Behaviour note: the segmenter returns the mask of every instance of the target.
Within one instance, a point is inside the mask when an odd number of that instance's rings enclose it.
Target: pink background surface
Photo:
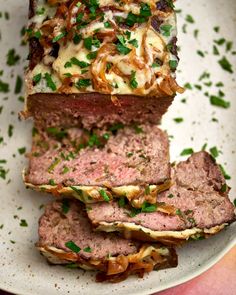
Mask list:
[[[186,283],[159,293],[153,295],[236,295],[236,245],[225,257],[214,266],[206,272],[194,279]],[[9,293],[4,292],[0,290],[0,295],[9,295]]]

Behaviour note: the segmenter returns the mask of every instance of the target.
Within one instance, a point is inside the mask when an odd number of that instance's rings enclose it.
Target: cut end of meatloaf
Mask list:
[[[160,240],[163,238],[189,239],[191,237],[212,235],[217,232],[235,220],[234,207],[228,196],[229,189],[226,184],[225,180],[219,167],[208,153],[204,152],[200,152],[192,155],[187,161],[181,162],[172,169],[172,175],[173,185],[167,190],[161,193],[157,197],[157,206],[153,208],[151,213],[145,213],[141,210],[131,211],[127,208],[122,206],[116,202],[109,203],[91,204],[88,215],[94,225],[103,230],[107,230],[112,231],[117,230],[135,232],[142,230],[144,237]],[[167,208],[165,213],[162,208]],[[168,208],[172,208],[169,212]]]
[[[170,105],[176,92],[183,92],[182,88],[178,86],[175,80],[175,71],[178,64],[175,11],[171,5],[162,1],[137,3],[118,2],[113,0],[105,1],[101,0],[95,4],[84,2],[78,7],[75,1],[47,1],[43,4],[38,0],[30,0],[29,27],[27,34],[30,46],[29,65],[26,77],[27,100],[25,110],[25,116],[32,116],[43,121],[50,116],[54,116],[54,120],[59,121],[60,127],[66,118],[71,122],[77,121],[87,128],[95,125],[118,122],[153,122],[157,123]],[[91,4],[95,12],[92,16],[90,12]]]
[[[109,126],[116,123],[127,124],[137,123],[141,124],[148,123],[156,124],[161,121],[162,115],[166,113],[174,98],[165,96],[161,98],[144,96],[140,97],[129,95],[117,95],[115,99],[112,95],[107,95],[98,93],[82,94],[78,95],[74,94],[51,94],[39,93],[28,96],[26,110],[22,114],[23,117],[27,117],[32,116],[38,123],[46,128],[49,127],[83,127],[89,129],[97,127]]]
[[[102,188],[107,191],[108,197],[112,197],[111,192],[115,192],[115,194],[124,196],[126,192],[128,198],[142,197],[145,193],[156,200],[156,196],[157,190],[163,190],[169,183],[170,175],[169,152],[169,146],[167,134],[154,125],[145,125],[125,127],[122,125],[114,125],[112,129],[104,130],[97,129],[91,133],[85,130],[76,128],[66,129],[48,128],[50,129],[34,131],[34,135],[32,151],[30,157],[29,169],[25,176],[25,181],[27,185],[35,188],[62,193],[73,194],[79,191],[87,193],[91,192],[90,197],[90,201],[104,201],[104,193],[99,192]]]
[[[108,280],[114,282],[120,281],[135,273],[141,275],[154,269],[159,269],[165,267],[177,266],[177,257],[174,250],[166,247],[162,247],[158,245],[142,244],[124,239],[114,234],[94,232],[86,214],[85,208],[79,201],[65,199],[63,200],[54,202],[46,206],[45,212],[39,222],[39,241],[36,246],[41,252],[51,263],[58,264],[64,264],[74,268],[79,267],[86,269],[92,269],[101,271],[97,277],[98,281]]]

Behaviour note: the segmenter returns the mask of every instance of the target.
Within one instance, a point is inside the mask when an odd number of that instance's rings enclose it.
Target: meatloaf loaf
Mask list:
[[[141,123],[148,122],[157,123],[170,105],[176,92],[183,92],[182,88],[178,86],[175,80],[175,72],[178,62],[176,40],[176,20],[172,1],[158,0],[138,1],[92,0],[88,1],[30,0],[29,26],[26,33],[30,45],[29,66],[26,75],[27,98],[24,115],[32,116],[48,126],[81,125],[86,128],[117,122],[126,123],[137,122]]]
[[[92,222],[98,230],[111,231],[122,231],[129,237],[146,240],[155,240],[170,243],[191,238],[196,239],[206,237],[218,232],[235,220],[234,207],[230,201],[228,195],[229,190],[220,169],[210,155],[205,152],[200,152],[194,154],[186,161],[180,163],[172,169],[172,176],[173,184],[170,189],[161,193],[157,197],[157,206],[146,204],[143,208],[146,210],[130,210],[125,207],[125,203],[120,202],[92,204],[88,206],[88,215]],[[158,206],[166,207],[166,212],[160,212]]]
[[[25,176],[26,185],[35,189],[57,194],[72,195],[86,203],[101,201],[108,201],[115,197],[126,196],[135,207],[140,207],[145,200],[151,203],[156,202],[156,197],[158,192],[169,187],[170,181],[169,145],[167,134],[161,130],[155,125],[145,125],[125,127],[121,125],[116,125],[109,129],[105,130],[97,129],[90,132],[86,130],[75,128],[66,129],[50,128],[43,130],[34,131],[34,136],[29,168]]]
[[[174,250],[157,244],[146,244],[135,242],[121,238],[119,236],[112,234],[93,232],[92,227],[88,220],[84,206],[78,201],[65,199],[62,201],[57,201],[47,205],[46,210],[39,222],[39,241],[36,246],[49,261],[54,264],[63,264],[73,268],[80,267],[89,270],[98,270],[97,280],[102,281],[107,280],[113,282],[117,282],[125,279],[132,274],[137,274],[142,277],[145,272],[149,272],[155,269],[177,266],[177,257]]]

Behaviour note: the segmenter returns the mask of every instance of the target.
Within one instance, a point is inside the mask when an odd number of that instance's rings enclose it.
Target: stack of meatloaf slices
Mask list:
[[[173,2],[165,0],[145,1],[85,0],[30,0],[30,19],[27,34],[30,46],[29,65],[26,75],[27,98],[23,117],[33,117],[34,121],[32,149],[29,158],[29,166],[23,175],[26,186],[38,191],[47,192],[58,198],[47,207],[39,222],[39,240],[36,246],[51,263],[98,270],[97,281],[119,282],[134,273],[140,276],[155,269],[177,266],[177,257],[174,247],[190,239],[201,239],[215,234],[235,220],[234,208],[228,197],[229,190],[218,164],[205,152],[194,153],[188,160],[175,165],[170,165],[168,135],[158,127],[161,117],[167,110],[177,92],[184,92],[175,82],[175,72],[178,62],[176,47],[176,24]]]

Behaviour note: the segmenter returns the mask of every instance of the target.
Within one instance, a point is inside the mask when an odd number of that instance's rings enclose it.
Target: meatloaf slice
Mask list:
[[[29,26],[26,33],[30,48],[29,65],[26,75],[26,85],[27,97],[24,116],[32,116],[49,127],[52,120],[60,126],[64,126],[65,122],[72,124],[82,124],[85,128],[117,122],[127,123],[136,122],[142,123],[147,122],[157,123],[171,104],[176,92],[183,92],[182,88],[178,86],[175,80],[175,72],[178,62],[176,40],[176,23],[175,14],[172,3],[163,6],[161,1],[130,2],[113,0],[87,1],[82,2],[69,0],[65,1],[50,1],[30,0]]]
[[[114,234],[110,234],[99,232],[94,232],[86,214],[85,207],[78,201],[65,199],[61,201],[56,201],[46,206],[45,212],[39,222],[39,240],[36,246],[45,257],[53,264],[63,264],[73,268],[80,267],[89,270],[98,270],[99,272],[97,279],[99,281],[107,280],[113,282],[124,280],[131,274],[137,274],[142,277],[145,272],[149,272],[155,269],[177,266],[177,257],[175,251],[172,249],[158,245],[146,244],[139,243],[124,239]]]
[[[226,184],[225,180],[219,167],[208,153],[204,152],[200,152],[192,155],[187,161],[181,162],[172,169],[172,176],[173,184],[168,190],[161,193],[157,196],[157,206],[147,204],[140,210],[130,210],[124,207],[124,203],[119,202],[94,204],[89,205],[88,215],[92,222],[98,230],[113,231],[123,231],[130,237],[147,240],[155,240],[165,242],[173,242],[193,238],[205,237],[216,233],[235,220],[234,207],[230,201],[228,195],[229,189]]]
[[[133,206],[140,207],[145,200],[156,203],[156,194],[162,190],[167,188],[170,184],[169,144],[167,134],[161,130],[155,125],[145,125],[125,127],[121,125],[117,125],[108,130],[94,130],[92,133],[85,130],[76,128],[64,129],[51,128],[44,130],[38,130],[33,139],[33,146],[30,158],[29,168],[25,176],[26,185],[32,188],[58,194],[72,195],[84,202],[104,201],[108,201],[115,197],[126,196],[131,202]]]

